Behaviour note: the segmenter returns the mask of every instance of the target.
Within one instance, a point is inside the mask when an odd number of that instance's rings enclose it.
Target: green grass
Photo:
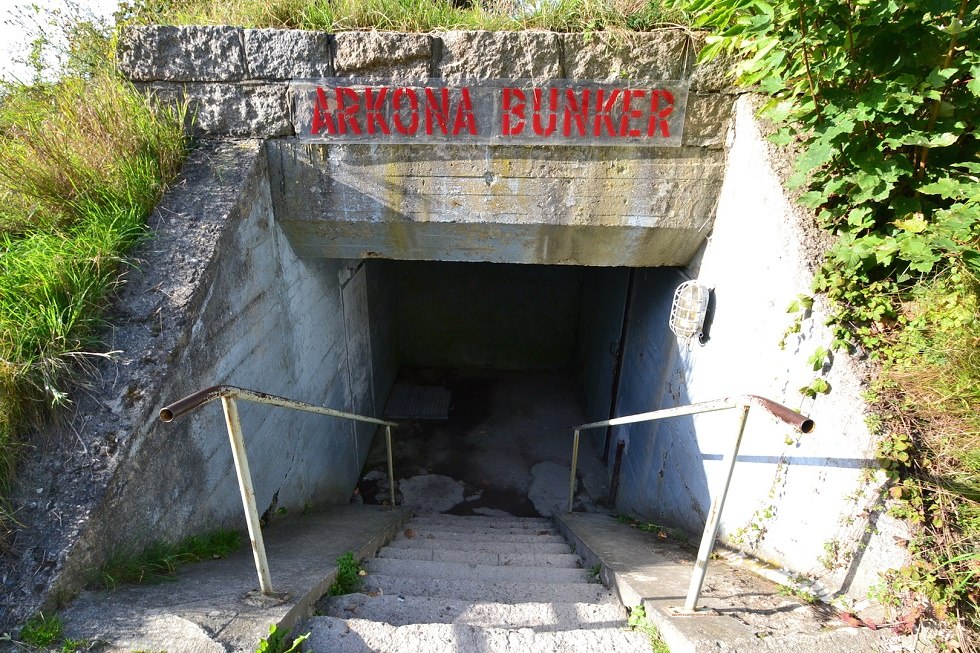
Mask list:
[[[37,648],[45,648],[61,638],[63,627],[61,619],[56,616],[46,616],[40,613],[27,621],[22,628],[19,637],[21,642]]]
[[[644,605],[638,605],[630,610],[628,624],[631,629],[644,633],[649,638],[650,648],[652,653],[670,653],[670,649],[663,640],[657,626],[651,622],[645,612]]]
[[[63,653],[75,653],[79,651],[90,650],[92,644],[87,640],[78,640],[70,638],[63,638],[63,621],[56,615],[46,616],[41,612],[26,621],[21,628],[18,640],[9,639],[7,635],[3,641],[16,641],[20,646],[15,650],[34,650],[59,651]]]
[[[914,589],[925,592],[939,611],[947,611],[958,604],[975,631],[980,628],[980,412],[980,322],[980,281],[966,277],[967,270],[955,270],[918,287],[903,309],[910,320],[892,345],[895,357],[885,363],[878,384],[879,405],[889,432],[902,434],[910,449],[895,448],[885,454],[884,464],[901,483],[894,485],[893,509],[917,525],[919,534],[909,547],[917,561],[895,574],[895,590]],[[888,442],[904,441],[893,436]]]
[[[337,572],[335,578],[328,591],[329,596],[337,596],[351,593],[357,591],[361,585],[361,580],[360,578],[362,571],[360,564],[352,552],[347,552],[336,559]]]
[[[0,97],[0,372],[0,501],[9,492],[17,463],[24,446],[24,432],[47,417],[51,409],[69,403],[72,389],[83,383],[94,360],[109,355],[97,338],[103,325],[100,316],[125,271],[125,255],[145,234],[145,219],[185,157],[187,145],[182,129],[183,117],[178,111],[156,109],[127,83],[105,71],[87,78],[72,77],[50,84],[5,86]],[[0,542],[13,524],[6,510],[0,507]]]
[[[234,531],[217,531],[210,533],[189,537],[176,543],[158,542],[138,553],[121,552],[111,557],[98,572],[95,584],[112,590],[122,584],[156,583],[173,579],[179,566],[185,564],[224,557],[240,548],[239,534]]]
[[[270,626],[270,633],[268,638],[261,638],[255,653],[293,653],[298,650],[300,645],[310,636],[310,632],[294,638],[290,637],[291,629],[280,629],[274,624]]]
[[[518,30],[533,29],[571,32],[609,30],[645,31],[675,23],[679,12],[664,8],[659,1],[629,0],[563,0],[521,3],[516,0],[497,0],[489,2],[475,2],[470,6],[459,7],[444,0],[171,0],[167,2],[140,2],[129,16],[137,22],[187,25],[194,24],[231,24],[249,27],[276,27],[337,31],[367,29],[413,32],[426,32],[442,30]]]

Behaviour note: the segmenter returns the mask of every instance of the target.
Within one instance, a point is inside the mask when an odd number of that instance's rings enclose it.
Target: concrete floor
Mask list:
[[[438,370],[403,370],[398,380],[415,384],[447,387],[453,394],[448,420],[402,420],[399,427],[393,430],[395,476],[398,482],[399,503],[418,512],[446,512],[451,514],[530,517],[547,516],[566,510],[573,427],[587,421],[582,409],[581,390],[571,372],[505,372],[481,373]],[[589,446],[583,446],[580,455],[576,509],[601,510],[608,502],[609,490],[604,466]],[[387,497],[384,439],[379,436],[372,447],[358,491],[364,503],[383,502]]]

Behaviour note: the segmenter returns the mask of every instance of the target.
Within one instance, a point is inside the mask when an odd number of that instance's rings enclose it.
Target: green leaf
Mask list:
[[[928,224],[921,213],[917,213],[903,220],[904,219],[895,220],[894,224],[901,229],[908,232],[916,234],[922,233],[927,228]]]
[[[949,199],[968,199],[972,198],[975,201],[980,194],[980,183],[974,182],[964,182],[954,178],[946,177],[935,182],[923,185],[918,188],[918,192],[930,195],[937,195]]]
[[[798,203],[805,207],[814,209],[819,207],[827,201],[827,198],[823,192],[817,191],[810,191],[800,196]]]
[[[851,210],[848,215],[847,222],[851,226],[856,230],[863,230],[869,228],[874,225],[873,213],[872,208],[865,206],[859,206]]]
[[[956,143],[962,133],[950,132],[946,132],[935,134],[927,134],[923,132],[912,131],[900,137],[883,139],[882,144],[892,148],[897,148],[905,146],[909,146],[933,148],[947,147]]]
[[[966,84],[966,88],[974,95],[980,97],[980,77],[976,76]]]
[[[928,273],[941,258],[924,238],[904,234],[896,237],[899,247],[900,253],[903,259],[909,262],[909,269],[917,272]]]
[[[968,171],[973,173],[980,174],[980,163],[974,162],[963,162],[959,163],[951,164],[951,167],[960,168]]]
[[[951,76],[958,72],[958,68],[950,68],[940,69],[936,68],[926,77],[926,83],[934,87],[939,88],[944,87]]]
[[[807,361],[814,371],[818,371],[822,369],[827,358],[828,351],[824,347],[820,346],[812,354]]]
[[[778,146],[784,146],[792,143],[795,139],[793,132],[786,128],[781,128],[767,137],[769,141]]]
[[[763,115],[768,119],[774,122],[779,123],[785,121],[795,109],[794,104],[786,100],[772,103],[763,109]]]
[[[831,160],[835,152],[835,146],[829,141],[818,140],[811,144],[803,154],[799,158],[796,163],[796,169],[799,171],[811,171],[819,168]]]
[[[862,267],[865,259],[868,255],[868,244],[861,239],[856,239],[852,234],[843,233],[838,241],[831,251],[833,259],[837,261],[843,265],[845,269],[853,271],[857,270]]]
[[[894,237],[885,237],[875,250],[875,256],[876,262],[880,265],[890,265],[899,250],[898,245]]]
[[[974,271],[974,273],[980,275],[980,252],[974,251],[965,251],[962,255],[962,259],[966,265]]]
[[[814,302],[813,297],[801,294],[797,296],[797,298],[792,301],[787,308],[787,313],[793,313],[811,310]]]

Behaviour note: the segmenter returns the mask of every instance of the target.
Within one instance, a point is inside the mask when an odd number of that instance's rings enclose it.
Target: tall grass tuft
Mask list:
[[[916,564],[901,571],[896,577],[897,584],[924,590],[940,612],[957,605],[967,609],[962,616],[976,630],[980,629],[980,446],[980,383],[980,283],[964,265],[943,276],[920,286],[904,310],[910,321],[894,345],[905,354],[885,364],[880,381],[885,414],[893,416],[889,425],[895,432],[910,434],[919,455],[908,462],[912,467],[900,488],[909,493],[910,518],[921,527],[920,537],[909,546],[916,555]]]
[[[129,17],[137,22],[175,24],[232,24],[247,27],[276,27],[335,31],[376,29],[387,31],[426,32],[442,30],[515,30],[534,29],[571,32],[607,30],[650,30],[676,21],[680,13],[666,9],[659,0],[493,0],[486,2],[461,3],[443,0],[188,0],[177,3],[144,3],[138,6]]]
[[[0,495],[7,496],[20,450],[23,430],[54,407],[68,402],[71,383],[81,380],[94,357],[105,355],[97,340],[100,314],[120,278],[125,253],[143,236],[146,216],[158,200],[165,184],[178,172],[187,148],[180,111],[160,109],[113,74],[99,73],[89,77],[70,77],[54,83],[7,87],[0,101],[0,356]]]
[[[94,586],[114,590],[121,584],[157,583],[173,579],[181,565],[213,559],[226,557],[240,548],[240,536],[236,531],[219,530],[189,537],[175,543],[155,542],[139,553],[119,552],[106,561],[92,580]]]

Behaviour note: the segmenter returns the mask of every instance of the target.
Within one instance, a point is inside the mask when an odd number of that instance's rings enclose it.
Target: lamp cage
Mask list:
[[[689,280],[679,285],[674,294],[669,323],[669,327],[674,334],[683,339],[689,341],[696,337],[701,337],[709,300],[710,288],[694,280]]]

